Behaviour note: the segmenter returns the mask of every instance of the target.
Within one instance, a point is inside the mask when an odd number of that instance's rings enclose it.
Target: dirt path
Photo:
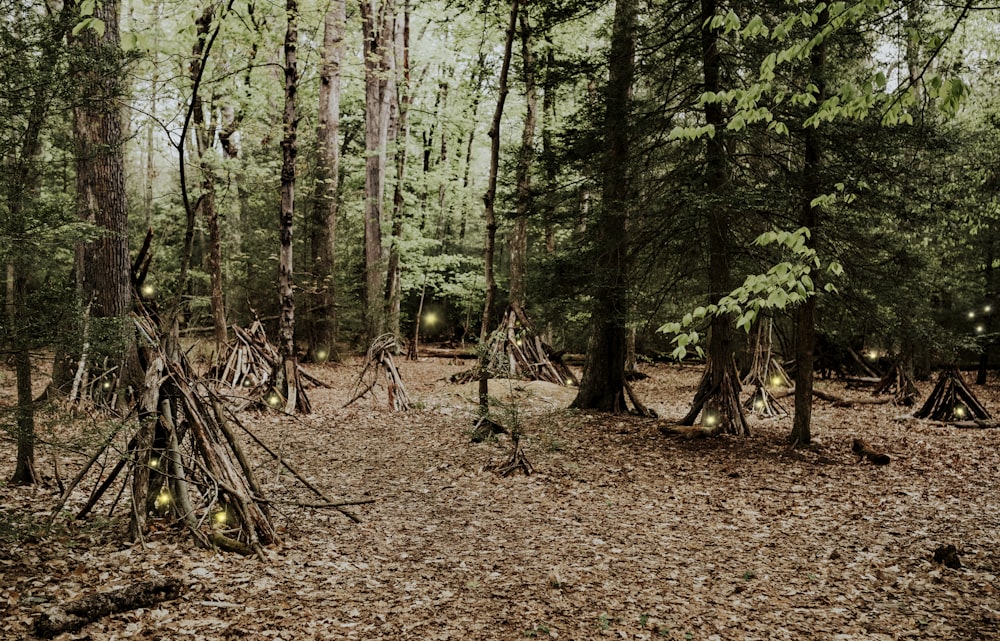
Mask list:
[[[469,443],[471,390],[444,382],[459,366],[435,361],[399,364],[417,410],[395,415],[365,399],[344,410],[357,370],[347,365],[312,370],[336,388],[310,392],[316,414],[299,420],[272,415],[247,416],[248,424],[333,496],[376,499],[374,504],[354,508],[363,521],[356,526],[337,513],[282,507],[284,545],[263,562],[194,549],[180,533],[165,528],[142,547],[114,544],[120,525],[90,524],[66,537],[19,538],[1,529],[27,505],[39,513],[51,500],[52,489],[26,490],[0,486],[0,613],[0,638],[20,639],[36,613],[47,605],[156,574],[180,577],[189,585],[185,597],[157,608],[104,619],[73,638],[204,639],[587,639],[603,637],[634,639],[1000,639],[998,526],[1000,502],[992,486],[1000,469],[998,430],[954,430],[892,420],[903,411],[887,405],[840,408],[817,404],[815,434],[824,446],[813,452],[789,452],[782,441],[791,428],[789,419],[754,424],[751,440],[688,441],[663,437],[655,421],[564,410],[573,391],[536,384],[500,384],[493,393],[514,399],[536,475],[501,478],[481,468],[505,455],[507,442]],[[693,393],[697,370],[655,367],[637,389],[662,415],[679,417]],[[270,496],[288,500],[307,499],[275,464],[260,458],[259,474]],[[858,465],[848,446],[859,435],[893,456],[889,466]],[[931,563],[932,550],[948,542],[958,546],[964,568],[953,570]],[[988,407],[998,408],[995,391],[982,393]]]

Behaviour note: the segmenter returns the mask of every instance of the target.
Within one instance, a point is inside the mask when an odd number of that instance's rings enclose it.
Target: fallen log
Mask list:
[[[178,579],[164,577],[134,584],[117,590],[94,594],[62,606],[56,606],[45,611],[35,623],[33,633],[37,636],[47,640],[63,633],[75,631],[106,616],[136,609],[149,607],[164,601],[179,598],[184,584]]]
[[[885,465],[889,464],[891,459],[886,453],[875,450],[863,440],[859,438],[854,438],[852,444],[852,452],[859,456],[859,460],[866,459],[874,465]]]

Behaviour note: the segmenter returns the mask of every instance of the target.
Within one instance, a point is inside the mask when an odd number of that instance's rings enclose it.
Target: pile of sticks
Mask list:
[[[928,419],[950,423],[967,423],[975,421],[985,421],[991,418],[990,414],[975,396],[965,383],[956,367],[950,367],[942,371],[934,388],[922,407],[914,413],[914,417]]]
[[[276,346],[269,342],[261,322],[256,320],[246,329],[233,325],[233,339],[210,374],[222,384],[232,389],[243,389],[247,397],[258,403],[273,407],[284,407],[288,395],[282,358]],[[295,409],[303,413],[311,413],[311,404],[305,392],[303,380],[313,384],[326,387],[324,383],[309,374],[300,366],[296,365],[296,374],[292,383],[296,387]]]
[[[386,333],[376,338],[368,349],[365,364],[359,376],[353,397],[344,406],[345,408],[374,390],[380,381],[379,371],[383,371],[389,408],[394,411],[406,411],[410,409],[410,405],[407,393],[401,377],[393,359],[393,355],[397,350],[395,335]]]
[[[765,322],[758,323],[750,368],[742,381],[742,385],[755,390],[744,402],[743,407],[757,417],[768,418],[783,416],[788,413],[778,401],[773,391],[780,388],[791,388],[792,384],[782,365],[775,359],[772,349],[772,325],[770,319]]]
[[[296,504],[302,507],[336,509],[353,521],[360,520],[344,506],[369,503],[373,500],[337,501],[323,492],[246,428],[224,402],[208,379],[198,377],[180,350],[165,347],[155,322],[147,315],[132,316],[139,338],[139,353],[145,372],[145,382],[137,402],[136,421],[121,421],[66,487],[48,520],[51,526],[73,492],[96,465],[99,477],[85,505],[76,514],[77,520],[85,517],[120,478],[118,494],[109,511],[109,516],[127,489],[131,494],[130,535],[141,541],[152,519],[182,522],[199,545],[264,558],[263,547],[280,542],[271,514],[271,506],[255,476],[241,438],[246,435],[323,502]],[[104,474],[110,461],[116,462],[108,474]]]
[[[185,524],[199,545],[263,557],[262,547],[279,541],[265,500],[241,445],[225,415],[222,402],[205,382],[197,377],[182,354],[176,360],[167,356],[180,350],[164,350],[154,322],[147,316],[134,315],[133,320],[140,339],[140,352],[145,368],[145,384],[138,402],[138,428],[124,447],[124,455],[117,455],[118,463],[95,489],[76,518],[84,518],[124,470],[130,478],[131,498],[131,533],[134,539],[143,539],[150,516],[172,516]],[[112,434],[81,470],[64,492],[53,514],[54,519],[71,493],[98,460],[115,454],[117,434]]]
[[[563,361],[561,355],[544,342],[534,330],[530,321],[521,307],[515,303],[510,303],[497,329],[490,334],[485,345],[481,364],[474,368],[452,376],[452,382],[465,383],[479,378],[479,369],[484,366],[491,377],[530,380],[539,380],[566,386],[579,384],[578,379]]]
[[[890,395],[894,403],[898,405],[911,406],[916,402],[919,392],[913,380],[906,367],[898,361],[880,378],[873,391],[873,396]]]

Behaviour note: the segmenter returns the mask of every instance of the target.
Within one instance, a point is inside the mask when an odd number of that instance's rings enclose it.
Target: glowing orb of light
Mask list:
[[[141,292],[143,296],[149,297],[155,294],[156,290],[154,286],[150,284],[146,284],[141,287]]]
[[[971,319],[975,318],[975,312],[973,311],[969,311],[967,316],[968,316],[969,319]]]
[[[772,377],[771,382],[772,387],[777,387],[781,386],[782,382],[782,378],[776,375]]]
[[[983,310],[985,314],[986,313],[991,313],[992,309],[992,306],[990,305],[986,305]]]
[[[426,325],[430,326],[435,324],[438,319],[436,313],[432,312],[428,312],[428,313],[424,315],[424,321]]]
[[[112,387],[112,383],[109,381],[104,381],[102,384],[102,388],[105,390],[110,390]]]
[[[764,401],[761,399],[757,399],[754,403],[754,408],[759,411],[763,409],[764,407]]]
[[[975,329],[976,333],[983,333],[985,329],[983,325],[977,325]]]
[[[158,467],[159,463],[159,459],[157,458],[151,458],[149,461],[149,467],[154,468],[154,469]]]
[[[873,361],[878,359],[879,357],[879,353],[878,351],[873,349],[868,352],[868,358]]]
[[[522,345],[522,341],[521,339],[517,339],[516,341],[516,345],[520,346]]]
[[[158,494],[154,504],[158,507],[163,507],[169,505],[171,501],[171,497],[169,493],[165,489]]]
[[[565,381],[565,385],[569,386],[573,384],[573,383],[572,379],[566,379]]]
[[[272,394],[267,399],[267,403],[272,407],[277,407],[280,403],[280,397],[276,394]]]
[[[704,417],[703,421],[704,425],[709,426],[709,427],[714,426],[717,421],[717,416],[710,414]]]
[[[224,509],[215,513],[213,517],[215,524],[219,526],[224,525],[227,521],[227,513]]]
[[[243,382],[243,387],[244,387],[248,388],[253,386],[253,382],[248,378],[245,378]]]
[[[320,361],[325,361],[328,357],[329,353],[325,350],[321,349],[321,350],[317,351],[316,356],[317,360]]]
[[[954,414],[960,418],[965,416],[966,412],[965,408],[961,406],[956,406],[954,409]]]

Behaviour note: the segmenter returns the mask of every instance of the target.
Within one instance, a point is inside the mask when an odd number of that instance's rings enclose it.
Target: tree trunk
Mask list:
[[[733,356],[733,319],[728,315],[718,315],[711,318],[706,372],[687,416],[681,422],[692,425],[700,413],[702,425],[712,431],[746,436],[750,433],[739,397],[740,383]],[[731,214],[726,196],[729,179],[728,159],[725,144],[725,120],[721,104],[708,102],[704,106],[706,123],[714,127],[714,135],[707,138],[706,147],[704,186],[709,209],[708,215],[709,280],[710,297],[713,302],[725,295],[730,290],[730,230]],[[701,0],[701,42],[705,93],[714,93],[720,90],[721,65],[718,29],[711,26],[711,21],[717,10],[716,0]]]
[[[521,146],[516,165],[516,196],[514,220],[514,229],[510,249],[510,279],[509,302],[521,308],[525,308],[526,300],[527,226],[528,215],[532,207],[531,172],[534,159],[534,141],[537,118],[537,90],[535,76],[535,61],[532,49],[532,29],[526,7],[521,13],[520,20],[522,55],[522,76],[525,88],[525,102],[526,109],[522,133]]]
[[[296,115],[296,99],[298,78],[296,56],[297,50],[298,0],[286,0],[286,13],[287,23],[284,44],[285,64],[284,68],[285,86],[283,120],[281,187],[279,229],[279,239],[280,243],[278,292],[280,308],[279,335],[278,344],[285,374],[286,400],[285,413],[294,413],[296,401],[296,360],[294,340],[293,262],[292,243],[294,201],[297,122]]]
[[[490,163],[487,190],[483,196],[486,227],[486,236],[484,252],[485,297],[480,336],[479,383],[478,390],[481,416],[485,417],[489,410],[488,386],[489,374],[486,364],[486,354],[485,347],[492,328],[493,308],[497,287],[494,274],[494,256],[497,225],[495,208],[500,150],[500,131],[504,108],[508,92],[508,78],[519,8],[519,0],[511,0],[510,15],[506,33],[503,60],[498,81],[498,98],[488,134],[491,140]]]
[[[616,4],[610,54],[609,84],[607,89],[604,134],[605,142],[603,200],[593,232],[596,239],[597,254],[595,258],[597,278],[591,319],[592,331],[579,392],[571,407],[619,413],[626,411],[624,366],[626,355],[627,278],[628,270],[627,211],[631,194],[629,165],[630,157],[631,92],[634,70],[636,11],[636,0],[618,0]]]
[[[411,74],[409,56],[410,16],[409,0],[404,0],[402,16],[402,28],[397,30],[395,46],[396,65],[401,71],[402,82],[399,88],[399,111],[395,132],[396,146],[396,180],[394,185],[392,219],[392,237],[389,249],[385,295],[386,311],[388,322],[387,330],[400,342],[400,313],[401,297],[400,274],[400,243],[402,239],[403,219],[405,204],[404,192],[409,132],[409,108],[412,100],[411,91]],[[415,324],[419,325],[419,315]]]
[[[13,364],[15,369],[17,398],[15,435],[17,446],[16,465],[14,473],[10,480],[13,485],[34,485],[38,480],[34,464],[35,429],[34,424],[34,401],[32,393],[32,373],[28,337],[22,335],[26,324],[24,304],[27,291],[26,275],[23,266],[12,260],[7,267],[7,297],[8,319],[13,335]]]
[[[91,66],[80,71],[79,86],[87,88],[88,99],[74,108],[74,137],[76,145],[77,185],[77,208],[81,218],[93,221],[103,232],[100,238],[89,245],[84,251],[83,290],[86,299],[93,299],[93,317],[98,324],[109,325],[104,332],[114,342],[106,347],[113,360],[121,362],[131,341],[131,333],[125,321],[131,307],[130,262],[128,243],[128,218],[123,151],[124,140],[119,101],[124,94],[123,77],[120,66],[119,0],[106,0],[95,5],[94,17],[104,21],[104,33],[100,36],[91,28],[82,29],[73,41],[84,59],[95,60],[96,70]]]
[[[394,0],[382,0],[376,11],[373,0],[360,0],[364,41],[365,87],[365,144],[366,152],[364,238],[365,269],[363,313],[366,339],[370,341],[382,333],[384,328],[383,299],[384,288],[381,226],[386,170],[386,141],[388,132],[389,106],[388,100],[391,71],[394,19]]]
[[[319,123],[317,133],[319,156],[311,230],[314,285],[315,289],[311,317],[311,356],[315,360],[339,359],[336,348],[336,292],[335,287],[336,265],[336,228],[339,205],[339,148],[338,144],[341,89],[341,65],[344,47],[344,32],[346,25],[346,0],[333,0],[325,16],[319,96]]]
[[[793,444],[799,447],[808,446],[811,442],[811,416],[813,389],[814,359],[816,340],[815,328],[817,299],[814,293],[799,308],[797,315],[797,335],[795,347],[796,368],[793,428],[790,437]],[[813,127],[804,127],[804,190],[802,202],[801,225],[811,230],[811,244],[815,247],[819,239],[818,231],[820,208],[812,204],[813,200],[822,193],[821,177],[822,149],[818,131]],[[814,48],[810,56],[810,80],[817,87],[816,98],[820,105],[825,98],[825,40]],[[829,20],[828,10],[821,11],[817,28],[821,30]]]

